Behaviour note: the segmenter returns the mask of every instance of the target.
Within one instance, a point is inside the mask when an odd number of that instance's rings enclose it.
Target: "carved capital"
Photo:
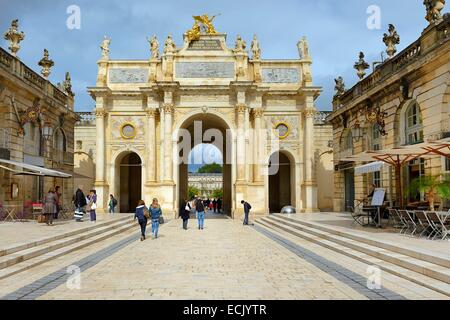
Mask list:
[[[314,118],[317,113],[317,110],[313,108],[309,108],[304,111],[304,114],[307,119],[308,118]]]
[[[156,118],[157,113],[156,109],[148,109],[146,112],[147,117],[150,118]]]
[[[264,113],[263,109],[259,108],[255,109],[253,111],[254,118],[261,118],[264,114]]]
[[[174,105],[171,103],[167,103],[163,104],[163,109],[166,114],[173,114],[174,112]]]
[[[97,109],[96,111],[95,109],[95,114],[97,118],[104,118],[106,116],[107,112],[103,109]]]
[[[247,105],[245,104],[237,104],[235,108],[237,113],[245,113],[247,109]]]

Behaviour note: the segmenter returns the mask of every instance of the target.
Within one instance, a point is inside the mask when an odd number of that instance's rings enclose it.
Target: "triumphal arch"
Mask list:
[[[313,123],[317,115],[315,101],[322,89],[314,86],[311,71],[312,61],[306,37],[297,42],[300,58],[290,60],[262,60],[259,42],[256,35],[249,46],[239,35],[231,49],[227,44],[227,35],[217,32],[208,15],[194,17],[194,26],[184,34],[184,43],[178,47],[170,35],[161,46],[156,36],[149,38],[150,56],[148,60],[112,60],[109,55],[111,39],[105,37],[101,45],[102,57],[98,63],[99,68],[96,86],[87,89],[96,102],[95,139],[95,188],[99,196],[99,209],[106,209],[110,193],[119,198],[121,211],[131,211],[141,197],[149,204],[154,197],[159,199],[164,211],[176,214],[181,200],[187,197],[187,144],[192,148],[199,143],[219,143],[223,154],[224,210],[234,218],[242,213],[241,199],[251,202],[254,213],[265,214],[278,211],[285,205],[292,205],[300,212],[318,211],[317,178],[317,164],[321,161],[319,157],[331,136],[331,131],[317,129]],[[273,174],[268,173],[273,166],[277,167]],[[332,160],[325,165],[332,168]]]

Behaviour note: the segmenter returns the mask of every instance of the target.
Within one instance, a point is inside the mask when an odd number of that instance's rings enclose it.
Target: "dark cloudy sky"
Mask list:
[[[62,80],[66,71],[71,71],[76,100],[76,111],[88,111],[94,107],[94,102],[86,92],[86,87],[95,85],[97,70],[97,61],[100,56],[99,45],[104,35],[111,36],[111,59],[148,59],[149,51],[146,37],[156,33],[162,44],[168,34],[173,34],[177,44],[181,44],[183,33],[192,26],[192,15],[222,13],[214,22],[218,31],[227,33],[229,46],[233,46],[236,35],[240,33],[249,44],[254,33],[258,34],[264,59],[287,59],[298,58],[296,43],[304,34],[308,37],[314,61],[314,80],[316,85],[323,86],[324,92],[317,102],[317,107],[322,110],[330,110],[335,78],[338,74],[344,76],[347,87],[351,87],[357,79],[353,66],[360,50],[365,51],[368,62],[379,61],[381,52],[385,49],[382,39],[389,23],[394,23],[401,37],[400,50],[416,39],[427,25],[423,0],[229,0],[225,1],[219,0],[94,0],[0,0],[0,31],[6,31],[12,19],[20,18],[20,29],[27,34],[19,54],[20,58],[35,70],[39,71],[37,64],[44,48],[48,49],[55,64],[50,80],[55,83]],[[77,5],[81,10],[81,30],[70,30],[66,27],[67,9],[71,5]],[[367,26],[367,7],[375,5],[381,9],[381,29],[370,30]],[[3,40],[2,47],[7,49],[7,42]]]

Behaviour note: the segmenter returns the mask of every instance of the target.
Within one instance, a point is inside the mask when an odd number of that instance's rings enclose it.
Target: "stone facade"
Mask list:
[[[194,121],[201,121],[204,133],[206,129],[217,129],[228,139],[223,139],[226,145],[223,158],[228,160],[224,167],[224,208],[232,217],[238,217],[243,211],[240,205],[241,199],[250,199],[255,213],[264,215],[269,209],[269,179],[265,172],[272,154],[279,152],[287,155],[291,162],[292,181],[291,186],[291,204],[300,212],[315,211],[322,207],[318,200],[317,187],[317,169],[321,170],[321,177],[332,177],[332,162],[327,159],[322,164],[321,155],[330,151],[331,127],[322,124],[315,128],[316,108],[314,102],[322,89],[313,85],[311,71],[312,60],[309,54],[298,60],[252,60],[244,49],[245,45],[242,39],[237,39],[236,50],[228,48],[225,34],[200,34],[199,40],[190,40],[186,33],[182,47],[177,49],[171,38],[167,39],[164,53],[160,58],[156,36],[151,41],[152,55],[148,61],[112,61],[107,54],[98,62],[99,68],[96,86],[87,89],[96,101],[96,126],[76,126],[76,140],[83,140],[83,153],[93,155],[96,173],[94,185],[99,195],[99,208],[104,211],[109,193],[120,194],[120,167],[131,165],[122,158],[129,153],[137,154],[141,160],[140,185],[142,197],[148,203],[153,197],[158,197],[165,211],[177,212],[178,202],[187,194],[187,164],[179,165],[177,158],[180,129],[185,129],[193,133]],[[279,126],[285,133],[277,148],[272,148],[266,135],[252,135],[263,130],[273,132]],[[86,133],[94,128],[96,140],[90,140]],[[95,144],[95,150],[84,149]],[[257,59],[259,52],[254,45]],[[320,199],[328,196],[321,193]]]
[[[50,169],[59,169],[68,173],[73,173],[74,127],[77,117],[73,110],[74,102],[74,96],[70,87],[70,74],[62,85],[56,86],[27,66],[17,57],[0,48],[0,158]],[[0,204],[24,206],[25,212],[31,211],[31,203],[41,201],[44,195],[50,187],[61,186],[63,194],[63,204],[70,205],[73,193],[73,180],[69,179],[15,175],[10,171],[0,168]],[[44,140],[43,130],[44,126],[52,129],[53,135]],[[18,192],[17,197],[13,197],[11,192],[13,184],[18,186]],[[21,208],[15,212],[22,212]],[[22,169],[11,167],[20,171]],[[45,73],[50,72],[47,68]]]
[[[200,196],[205,197],[212,197],[212,192],[218,189],[222,189],[223,185],[223,177],[221,173],[216,174],[210,173],[206,174],[198,173],[189,173],[188,180],[188,185],[195,187],[201,192]]]
[[[390,35],[386,34],[384,40],[390,57],[380,65],[369,75],[349,90],[345,90],[342,77],[336,80],[336,95],[333,102],[333,112],[328,119],[333,125],[335,172],[334,211],[341,211],[354,206],[354,200],[363,199],[368,193],[368,186],[373,183],[386,189],[388,195],[387,199],[393,204],[400,204],[396,190],[393,169],[386,166],[381,172],[362,175],[353,175],[354,167],[361,164],[340,162],[340,160],[364,151],[386,149],[423,142],[438,140],[449,135],[450,129],[450,107],[449,103],[450,93],[449,80],[450,64],[449,35],[448,31],[450,20],[447,13],[440,21],[431,23],[423,32],[419,38],[396,55],[393,44],[398,44],[399,38],[393,25],[389,26]],[[407,185],[411,180],[419,175],[435,175],[445,172],[450,174],[450,162],[443,157],[418,160],[413,163],[405,164],[402,174],[403,185]],[[362,137],[354,137],[354,129],[358,127],[362,129]]]

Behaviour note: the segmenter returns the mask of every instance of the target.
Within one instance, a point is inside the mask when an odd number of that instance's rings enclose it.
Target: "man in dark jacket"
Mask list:
[[[201,199],[197,199],[196,204],[196,208],[198,224],[198,228],[199,230],[203,230],[204,226],[205,214],[205,207],[203,202]]]
[[[179,214],[183,221],[183,228],[184,230],[188,230],[188,223],[190,216],[190,212],[192,208],[187,200],[185,200],[180,204]]]
[[[249,225],[249,214],[251,209],[251,205],[247,202],[243,200],[242,199],[241,203],[244,207],[244,210],[245,216],[243,224],[245,225]]]

